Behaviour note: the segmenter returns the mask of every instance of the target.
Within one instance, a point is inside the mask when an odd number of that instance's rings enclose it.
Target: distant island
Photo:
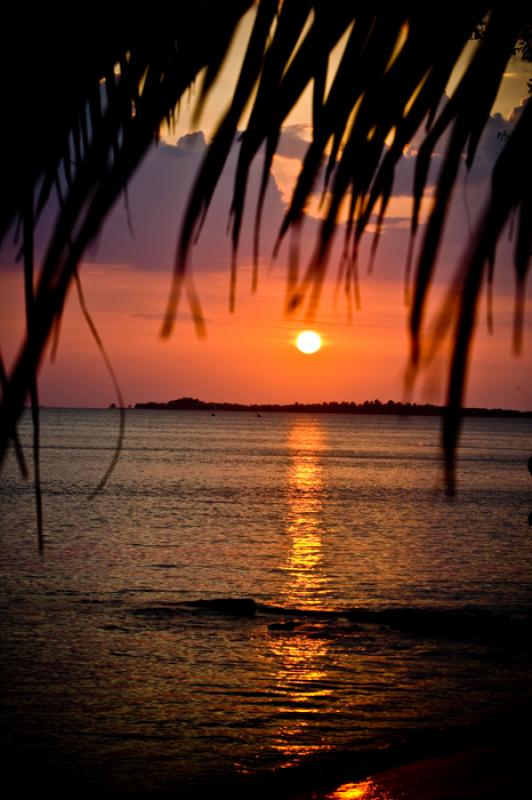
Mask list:
[[[217,412],[232,411],[263,413],[278,412],[356,414],[419,416],[442,416],[446,407],[430,404],[406,403],[392,401],[382,402],[378,399],[361,403],[336,401],[316,403],[267,404],[246,404],[223,402],[205,402],[195,398],[184,397],[166,402],[157,402],[135,403],[135,409],[148,410],[185,410]],[[513,417],[532,418],[532,411],[521,411],[504,409],[464,408],[462,412],[463,416],[478,417]]]

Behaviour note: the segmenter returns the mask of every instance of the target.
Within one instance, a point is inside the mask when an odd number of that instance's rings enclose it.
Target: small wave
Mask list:
[[[532,618],[529,613],[517,614],[495,612],[483,609],[431,609],[406,608],[402,609],[389,609],[376,611],[360,609],[351,610],[346,615],[349,620],[358,623],[383,625],[413,635],[459,639],[487,641],[495,643],[510,643],[531,641],[532,627]]]
[[[177,604],[139,607],[131,611],[135,616],[167,619],[182,615],[188,611],[212,613],[238,618],[250,618],[273,616],[280,619],[268,625],[269,631],[285,633],[297,632],[305,620],[327,623],[343,620],[350,624],[350,629],[354,631],[367,627],[393,629],[408,635],[432,638],[445,638],[487,642],[495,644],[526,644],[532,642],[532,616],[529,610],[517,611],[513,613],[475,608],[446,609],[404,608],[371,609],[359,608],[317,610],[261,603],[252,598],[225,597],[181,602]]]

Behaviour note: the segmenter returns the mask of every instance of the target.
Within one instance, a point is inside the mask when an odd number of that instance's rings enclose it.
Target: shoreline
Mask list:
[[[263,800],[274,797],[278,800],[401,800],[512,800],[519,800],[522,794],[514,794],[530,784],[527,763],[532,742],[530,733],[523,737],[522,732],[527,729],[532,711],[532,697],[521,705],[511,707],[468,723],[437,729],[420,729],[413,731],[399,744],[364,752],[341,752],[326,754],[300,766],[279,770],[270,774],[245,777],[238,781],[215,786],[236,800],[252,797],[256,800]],[[214,784],[204,784],[200,787],[178,788],[179,796],[187,799],[212,793]],[[174,792],[138,793],[130,800],[170,800]]]
[[[528,761],[532,737],[527,728],[532,710],[532,696],[522,703],[465,724],[442,728],[412,730],[397,744],[365,751],[337,751],[310,758],[302,765],[224,779],[176,783],[172,788],[144,788],[137,791],[125,787],[122,792],[117,786],[87,785],[72,764],[62,764],[56,752],[49,765],[35,753],[7,754],[7,779],[17,786],[20,794],[50,791],[59,800],[75,797],[79,800],[88,800],[97,797],[103,800],[184,800],[217,794],[225,795],[235,800],[328,800],[458,800],[519,800],[523,788],[529,784]]]

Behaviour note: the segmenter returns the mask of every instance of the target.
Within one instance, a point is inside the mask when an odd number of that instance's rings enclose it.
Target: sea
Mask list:
[[[117,410],[42,409],[41,450],[45,543],[43,556],[38,552],[32,480],[23,480],[11,452],[0,475],[0,519],[2,717],[0,747],[9,762],[26,765],[33,774],[85,787],[89,796],[126,797],[145,792],[210,789],[268,775],[285,775],[343,757],[353,766],[403,745],[411,736],[471,724],[498,710],[531,701],[532,688],[532,531],[528,523],[532,500],[527,461],[532,452],[531,420],[465,418],[458,455],[458,493],[451,499],[444,492],[439,418],[330,414],[127,410],[125,437],[118,463],[105,488],[90,498],[114,455],[119,427]],[[18,433],[31,464],[31,421],[26,414]]]

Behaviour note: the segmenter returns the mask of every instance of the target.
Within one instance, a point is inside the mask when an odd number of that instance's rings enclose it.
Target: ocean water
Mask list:
[[[307,764],[336,753],[364,754],[393,746],[414,731],[463,723],[531,697],[532,535],[526,519],[532,509],[531,482],[525,465],[532,449],[530,420],[467,418],[458,455],[459,496],[451,501],[443,493],[438,419],[330,415],[128,411],[124,449],[107,487],[90,502],[88,498],[112,458],[118,427],[117,412],[102,410],[42,410],[42,464],[46,545],[43,559],[37,553],[32,486],[20,478],[12,455],[4,466],[0,489],[3,704],[0,746],[13,759],[29,759],[42,774],[65,773],[95,793],[109,791],[114,797],[145,790],[212,784]],[[197,601],[253,598],[253,613],[227,613],[227,607]],[[32,433],[27,416],[20,425],[21,440],[29,446]]]

